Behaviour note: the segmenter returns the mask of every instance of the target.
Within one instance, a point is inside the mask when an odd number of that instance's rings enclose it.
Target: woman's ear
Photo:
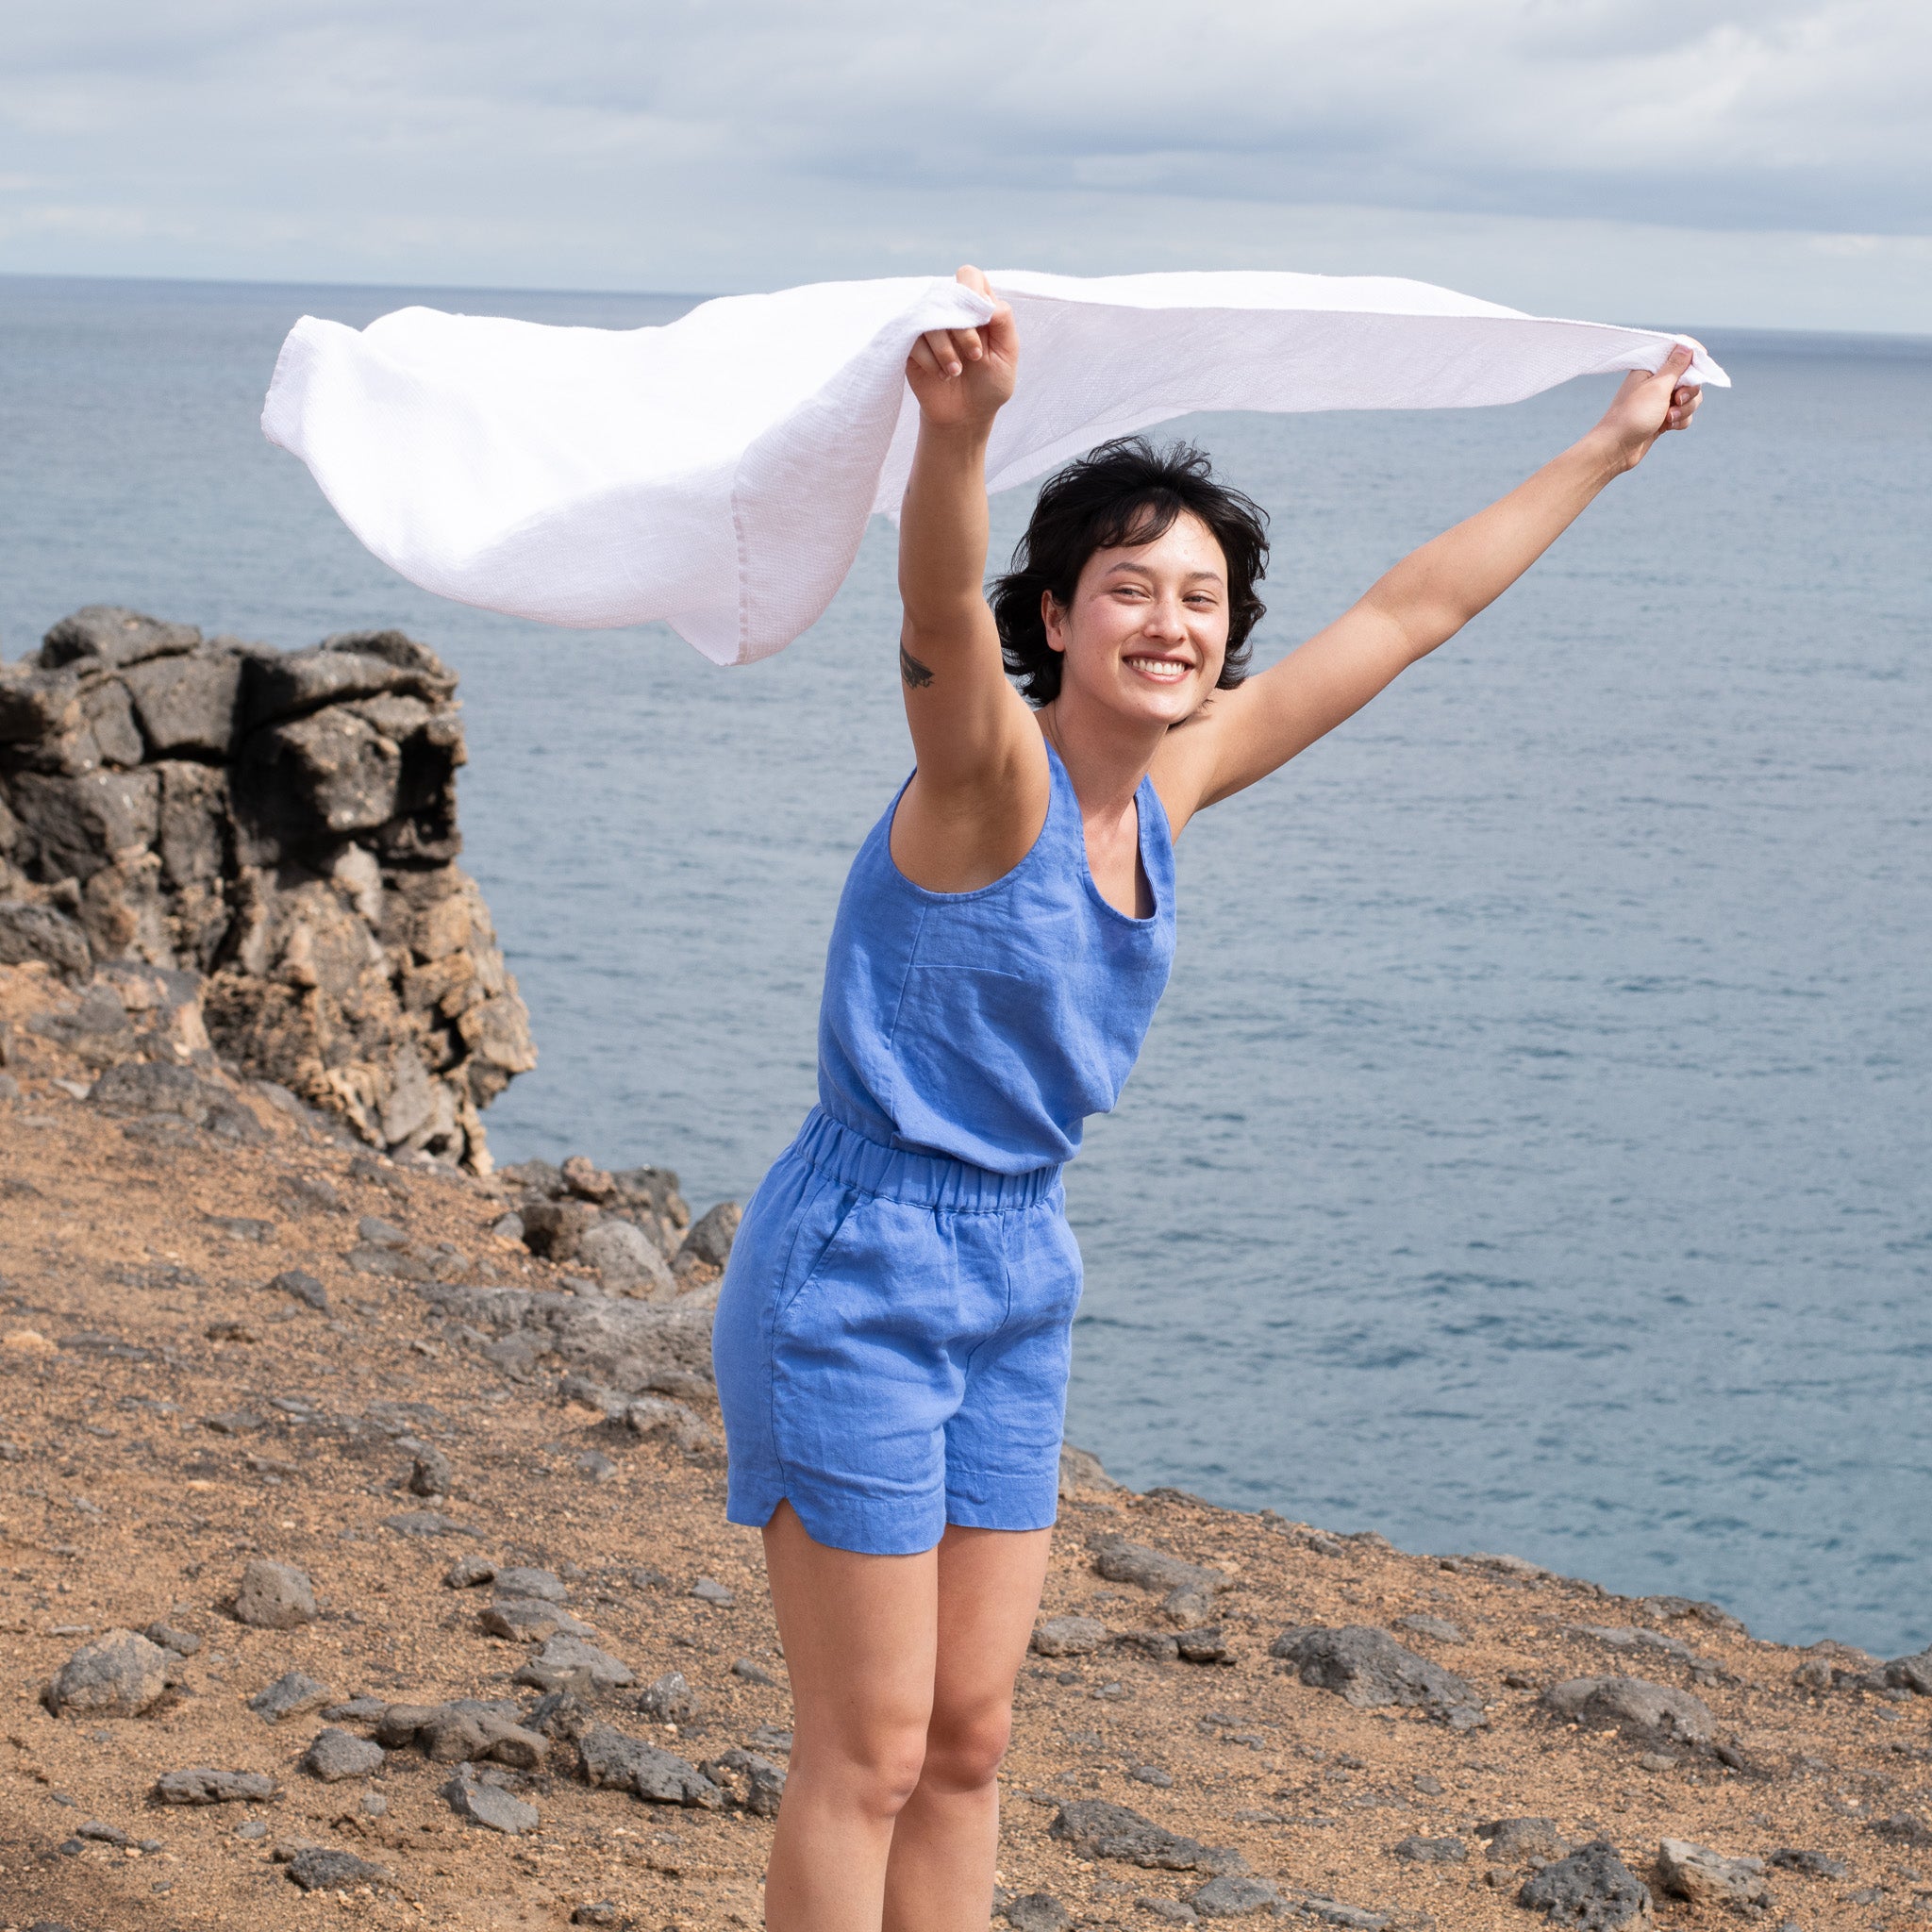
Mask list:
[[[1064,635],[1065,614],[1050,590],[1042,590],[1041,608],[1042,624],[1047,643],[1051,649],[1063,654],[1066,647]]]

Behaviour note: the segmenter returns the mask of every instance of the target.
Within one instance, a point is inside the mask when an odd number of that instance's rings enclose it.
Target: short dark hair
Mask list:
[[[1042,591],[1063,608],[1071,604],[1084,564],[1100,549],[1151,542],[1165,534],[1184,511],[1194,515],[1216,536],[1228,569],[1229,626],[1225,658],[1216,689],[1234,689],[1247,676],[1251,634],[1266,608],[1256,592],[1268,560],[1267,513],[1248,496],[1214,480],[1209,457],[1191,443],[1175,442],[1158,450],[1143,437],[1130,436],[1105,442],[1050,476],[1042,487],[1009,569],[994,581],[990,597],[1008,671],[1036,708],[1058,697],[1061,685],[1063,657],[1048,642],[1041,608]]]

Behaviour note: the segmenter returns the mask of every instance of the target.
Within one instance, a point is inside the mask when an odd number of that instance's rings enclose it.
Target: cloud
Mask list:
[[[1435,223],[1572,255],[1614,229],[1737,238],[1722,254],[1787,260],[1804,234],[1863,236],[1910,298],[1932,225],[1932,147],[1922,131],[1932,83],[1932,17],[1917,0],[1325,0],[1285,8],[1275,0],[989,0],[974,8],[912,9],[871,0],[742,0],[732,6],[606,0],[423,0],[417,5],[193,0],[158,8],[101,0],[86,8],[9,8],[0,24],[0,244],[21,264],[186,273],[698,287],[757,286],[797,274],[875,273],[948,261],[958,247],[1072,268],[1256,259],[1354,209],[1362,234],[1413,254]]]

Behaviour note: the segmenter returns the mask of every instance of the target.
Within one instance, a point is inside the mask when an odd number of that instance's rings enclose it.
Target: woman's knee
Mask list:
[[[804,1772],[807,1779],[836,1787],[843,1803],[870,1815],[888,1818],[896,1816],[918,1788],[924,1769],[927,1744],[924,1729],[908,1724],[870,1728],[864,1736],[844,1735],[808,1741],[801,1737],[795,1743],[791,1760],[792,1778]]]
[[[928,1786],[952,1790],[974,1790],[993,1783],[1006,1754],[1012,1730],[1010,1706],[1002,1701],[958,1711],[936,1710],[926,1732],[923,1779]]]

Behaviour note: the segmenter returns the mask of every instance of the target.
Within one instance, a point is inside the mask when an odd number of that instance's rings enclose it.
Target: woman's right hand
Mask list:
[[[938,427],[989,427],[999,408],[1012,395],[1017,373],[1017,333],[1010,308],[999,301],[990,321],[978,328],[928,331],[915,341],[905,369],[925,424]],[[983,273],[971,265],[959,268],[956,279],[990,298],[991,291]]]

